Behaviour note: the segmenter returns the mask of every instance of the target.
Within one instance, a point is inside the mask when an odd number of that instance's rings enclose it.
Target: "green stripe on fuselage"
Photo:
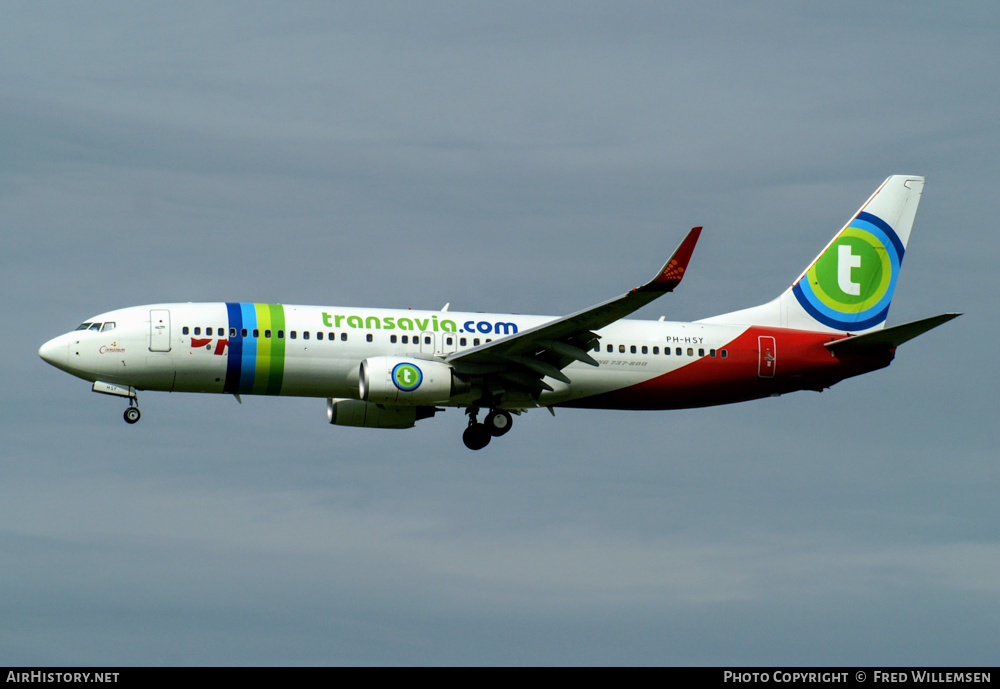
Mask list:
[[[269,304],[254,304],[258,333],[254,380],[252,394],[266,394],[273,365],[272,358],[273,341],[276,339],[277,333],[270,332],[271,337],[267,336],[272,328]]]
[[[285,358],[285,319],[283,306],[279,304],[268,304],[266,305],[258,305],[258,318],[262,310],[266,310],[272,333],[269,343],[270,347],[268,352],[269,364],[268,380],[263,394],[272,395],[279,395],[281,391]],[[279,330],[283,336],[278,338]],[[262,357],[262,353],[258,353],[258,357]]]

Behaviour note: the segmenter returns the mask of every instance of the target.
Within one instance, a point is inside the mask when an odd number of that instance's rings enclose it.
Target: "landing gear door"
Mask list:
[[[759,370],[758,374],[760,378],[772,378],[775,376],[776,364],[776,355],[775,338],[772,336],[759,336]]]
[[[170,314],[169,310],[161,309],[154,309],[150,311],[150,341],[149,350],[155,352],[169,352],[171,348],[170,341]]]

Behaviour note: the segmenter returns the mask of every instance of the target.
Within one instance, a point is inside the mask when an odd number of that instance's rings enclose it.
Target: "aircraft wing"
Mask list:
[[[446,357],[460,375],[489,378],[490,387],[500,392],[511,385],[528,390],[536,398],[543,389],[553,389],[541,379],[547,376],[566,383],[571,381],[561,370],[575,360],[594,366],[599,365],[588,353],[600,339],[595,331],[625,317],[661,296],[674,290],[682,279],[702,229],[694,227],[653,279],[621,296],[534,328]]]

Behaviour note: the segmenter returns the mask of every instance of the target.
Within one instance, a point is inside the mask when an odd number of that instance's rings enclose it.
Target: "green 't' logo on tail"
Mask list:
[[[793,292],[801,306],[820,323],[841,330],[862,330],[872,327],[885,320],[893,293],[904,250],[901,243],[892,228],[878,217],[862,212],[846,227],[793,288]]]

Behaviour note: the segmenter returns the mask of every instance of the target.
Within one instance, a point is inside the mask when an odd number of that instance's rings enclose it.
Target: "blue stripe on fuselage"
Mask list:
[[[234,394],[240,392],[240,385],[243,343],[241,332],[243,325],[240,304],[236,303],[226,303],[230,333],[228,348],[227,368],[224,392]]]
[[[257,326],[256,311],[253,303],[239,303],[242,314],[243,328],[247,330],[248,335],[243,341],[241,371],[239,381],[239,393],[250,393],[253,389],[256,367],[257,341],[252,332]]]

